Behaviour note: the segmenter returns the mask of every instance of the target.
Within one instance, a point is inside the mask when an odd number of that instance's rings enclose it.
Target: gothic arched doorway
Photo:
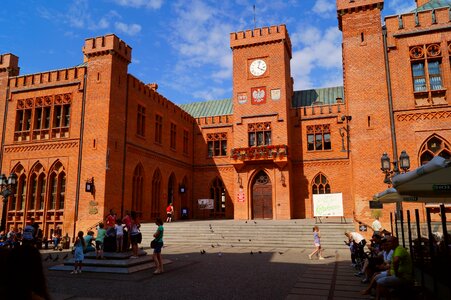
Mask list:
[[[272,185],[268,175],[264,171],[260,171],[255,177],[253,181],[252,192],[252,215],[254,219],[273,219],[272,196]]]

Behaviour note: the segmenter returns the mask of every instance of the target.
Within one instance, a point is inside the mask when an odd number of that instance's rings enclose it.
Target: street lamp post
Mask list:
[[[396,175],[400,174],[400,168],[403,172],[407,172],[410,168],[410,159],[406,151],[403,150],[398,160],[395,159],[392,163],[390,162],[390,158],[387,153],[383,153],[381,160],[381,169],[385,176],[384,183],[391,185],[392,183],[392,177]],[[402,209],[402,205],[401,202],[396,202],[396,211],[398,215]],[[393,170],[391,170],[391,164],[393,165]]]
[[[7,204],[9,196],[13,194],[17,183],[17,176],[15,173],[11,173],[7,179],[5,175],[6,174],[1,174],[0,177],[0,193],[3,197],[2,217],[1,220],[0,231],[2,231],[6,229],[6,222]]]

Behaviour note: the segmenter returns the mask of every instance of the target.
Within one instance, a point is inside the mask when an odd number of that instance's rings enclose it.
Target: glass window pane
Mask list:
[[[208,157],[212,157],[213,155],[213,141],[209,141],[208,144]]]
[[[270,145],[272,144],[271,139],[271,131],[266,131],[265,134],[265,145]]]
[[[221,147],[222,147],[221,151],[221,155],[227,155],[227,141],[225,140],[224,139],[221,143]]]
[[[315,134],[315,150],[321,150],[323,149],[322,144],[322,134]]]
[[[261,130],[260,132],[257,132],[257,146],[259,146],[263,145],[264,139],[264,134]]]
[[[34,125],[34,129],[40,129],[41,127],[42,121],[42,108],[36,108],[35,113]]]
[[[219,156],[220,154],[220,141],[214,141],[214,156]]]
[[[324,149],[326,149],[330,150],[331,148],[330,133],[325,133],[324,136]]]
[[[308,134],[307,137],[307,150],[314,150],[314,135],[312,134]]]
[[[62,125],[65,127],[69,127],[70,123],[70,105],[66,105],[65,108],[64,124]]]
[[[255,146],[255,132],[250,132],[249,135],[249,147]]]

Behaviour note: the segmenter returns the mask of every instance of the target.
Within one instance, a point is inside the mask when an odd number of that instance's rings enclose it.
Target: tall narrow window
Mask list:
[[[261,123],[256,123],[248,124],[248,143],[249,147],[257,146],[270,145],[272,144],[271,137],[271,123],[269,122],[263,122]]]
[[[171,123],[170,140],[170,145],[171,149],[176,149],[176,124],[172,123]]]
[[[63,118],[64,116],[63,123],[63,127],[69,127],[70,123],[70,112],[71,108],[70,105],[64,105],[63,108]]]
[[[307,150],[312,151],[331,150],[331,144],[330,125],[326,124],[327,125],[311,125],[307,126]]]
[[[49,129],[50,127],[51,111],[51,107],[45,107],[44,109],[43,116],[44,120],[43,127],[45,129]]]
[[[223,215],[225,214],[226,206],[226,191],[224,187],[223,182],[217,177],[216,177],[211,184],[210,189],[210,199],[214,199],[214,214],[217,215]]]
[[[18,193],[19,205],[18,210],[24,210],[25,205],[26,201],[26,193],[27,189],[26,184],[25,175],[22,175],[19,180],[19,195]]]
[[[162,142],[162,133],[163,121],[162,116],[158,115],[155,115],[155,142],[159,144],[163,143]]]
[[[31,186],[31,192],[29,204],[28,208],[31,210],[34,210],[36,206],[38,195],[38,185],[37,178],[35,174],[33,174],[31,180],[30,178]]]
[[[53,128],[58,128],[62,126],[62,120],[63,116],[62,114],[63,110],[61,105],[55,105],[54,109],[53,120]]]
[[[410,54],[414,92],[418,92],[439,91],[443,89],[442,83],[441,66],[441,53],[440,44],[432,44],[428,45],[414,46],[410,48]]]
[[[45,197],[46,191],[46,179],[44,174],[41,174],[38,181],[39,183],[39,196],[40,194],[39,200],[37,206],[38,209],[43,210],[44,208]]]
[[[57,177],[55,173],[54,172],[51,176],[50,181],[51,193],[49,199],[49,210],[55,210],[56,207],[57,195],[58,186]]]
[[[143,186],[144,170],[141,164],[139,164],[135,169],[133,176],[133,180],[132,201],[132,210],[139,211],[141,211],[142,207],[143,197]]]
[[[66,180],[66,176],[64,172],[59,174],[59,194],[58,205],[58,209],[63,210],[65,205],[65,198]]]
[[[320,173],[314,179],[312,185],[312,194],[327,194],[331,193],[330,185],[326,176]]]
[[[143,106],[138,104],[137,119],[137,134],[140,136],[144,137],[145,135],[145,126],[146,112],[146,108]]]
[[[184,130],[183,137],[183,152],[184,154],[188,154],[189,140],[189,132],[188,130]]]
[[[34,130],[38,130],[41,129],[42,125],[42,114],[43,110],[42,107],[39,107],[35,109],[34,127]]]
[[[207,134],[208,157],[219,156],[226,156],[227,154],[227,135],[226,131],[221,133]]]

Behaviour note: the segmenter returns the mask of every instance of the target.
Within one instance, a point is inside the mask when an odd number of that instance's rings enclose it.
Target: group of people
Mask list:
[[[376,295],[376,299],[381,299],[382,296],[386,297],[390,295],[391,291],[411,286],[413,282],[412,272],[413,268],[410,255],[405,248],[400,245],[397,237],[393,236],[388,231],[375,231],[368,244],[365,239],[360,233],[354,232],[346,232],[345,234],[349,239],[345,242],[349,245],[351,253],[352,267],[355,267],[358,271],[355,275],[364,278],[360,279],[362,283],[368,283],[368,286],[361,293],[368,296],[375,288]]]
[[[131,211],[130,215],[127,210],[123,219],[118,218],[114,210],[111,210],[105,220],[105,223],[102,222],[98,224],[96,238],[93,231],[89,231],[85,237],[83,231],[79,231],[74,243],[74,268],[71,274],[78,274],[82,272],[84,256],[87,252],[96,251],[96,259],[104,259],[104,255],[106,239],[114,240],[115,242],[109,246],[115,245],[115,252],[119,252],[128,251],[131,244],[132,254],[131,259],[139,258],[138,245],[142,240],[142,234],[140,230],[141,225],[139,219],[139,212]],[[161,255],[161,250],[163,246],[163,233],[164,231],[162,218],[157,217],[155,222],[158,227],[153,236],[155,241],[154,246],[154,251],[153,256],[156,267],[154,274],[159,274],[163,273],[163,265]],[[110,251],[114,248],[108,248],[105,250]],[[95,242],[95,249],[93,244]]]

